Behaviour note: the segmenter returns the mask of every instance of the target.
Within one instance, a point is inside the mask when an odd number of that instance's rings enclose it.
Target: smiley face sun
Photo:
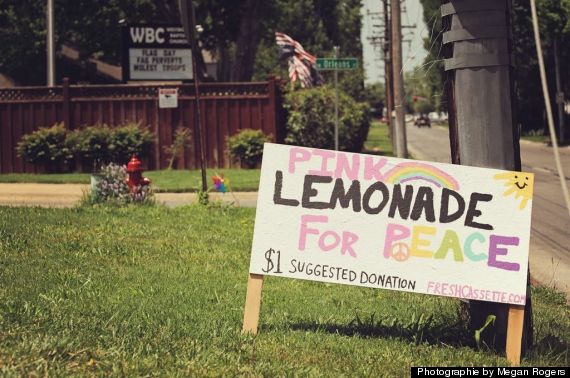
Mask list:
[[[506,180],[504,185],[508,188],[502,195],[506,197],[514,193],[515,199],[522,197],[519,207],[521,210],[525,208],[528,201],[532,198],[533,192],[533,182],[534,178],[533,174],[518,172],[507,172],[503,173],[495,174],[494,178],[498,180]]]

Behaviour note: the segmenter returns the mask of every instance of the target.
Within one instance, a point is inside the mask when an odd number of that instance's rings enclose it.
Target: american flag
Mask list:
[[[276,42],[279,48],[279,59],[289,58],[289,78],[292,83],[299,79],[303,88],[308,88],[322,84],[323,79],[316,69],[316,57],[305,51],[300,43],[283,33],[277,32],[275,34]]]

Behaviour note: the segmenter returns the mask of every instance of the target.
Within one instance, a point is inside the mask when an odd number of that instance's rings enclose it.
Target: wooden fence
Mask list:
[[[25,172],[39,172],[41,168],[26,163],[16,155],[16,147],[22,135],[29,133],[41,127],[48,127],[60,121],[70,130],[90,125],[103,124],[113,127],[130,122],[136,122],[152,131],[156,140],[147,165],[147,169],[161,169],[167,167],[168,156],[163,148],[172,144],[174,132],[178,127],[188,128],[192,136],[192,142],[179,159],[178,169],[199,168],[197,140],[194,136],[194,119],[195,115],[194,88],[192,84],[174,85],[170,84],[116,85],[69,85],[65,80],[63,86],[0,89],[0,173]],[[264,82],[238,83],[205,83],[200,85],[200,102],[207,166],[213,168],[228,168],[231,164],[227,148],[227,138],[242,129],[259,129],[272,136],[274,141],[281,142],[284,136],[284,125],[278,81],[273,77]],[[158,109],[158,88],[179,88],[178,108],[168,109]]]

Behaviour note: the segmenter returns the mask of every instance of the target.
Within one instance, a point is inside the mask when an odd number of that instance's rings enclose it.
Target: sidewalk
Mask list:
[[[80,200],[85,192],[89,191],[89,185],[79,184],[45,184],[23,183],[2,183],[0,186],[0,205],[9,206],[26,206],[57,207],[62,208],[75,206]],[[257,192],[239,192],[222,194],[217,192],[211,192],[210,199],[214,201],[220,200],[225,203],[234,203],[239,206],[246,207],[255,207],[257,202]],[[196,201],[197,193],[156,193],[157,202],[172,207],[189,204]]]

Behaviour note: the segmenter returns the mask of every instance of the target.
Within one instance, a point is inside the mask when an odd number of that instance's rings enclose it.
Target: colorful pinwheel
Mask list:
[[[225,178],[223,174],[219,175],[217,173],[214,177],[213,175],[212,178],[216,190],[222,193],[226,193],[228,191],[230,183],[229,179]]]

